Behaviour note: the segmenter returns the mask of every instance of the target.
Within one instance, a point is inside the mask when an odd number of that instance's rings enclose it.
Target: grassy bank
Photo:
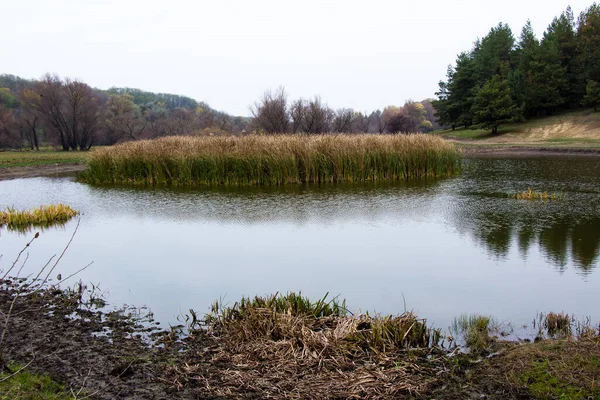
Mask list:
[[[4,151],[0,152],[0,168],[22,167],[57,164],[69,164],[86,162],[87,152],[69,152],[49,150],[31,151],[24,150],[22,151]]]
[[[573,111],[547,117],[533,118],[525,122],[515,123],[502,125],[495,136],[489,130],[465,128],[461,127],[455,130],[448,130],[436,131],[435,134],[460,142],[466,145],[491,146],[523,146],[574,149],[572,148],[595,149],[600,149],[600,113],[595,113],[590,109]]]
[[[275,185],[309,183],[389,181],[417,178],[449,176],[460,171],[460,154],[452,145],[437,137],[422,135],[343,135],[299,136],[272,136],[222,137],[170,137],[147,141],[137,141],[95,151],[88,159],[88,170],[80,177],[83,182],[96,184],[183,185]]]

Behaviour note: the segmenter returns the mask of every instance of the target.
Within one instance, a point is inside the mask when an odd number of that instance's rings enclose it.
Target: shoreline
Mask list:
[[[84,171],[86,168],[86,163],[54,163],[52,164],[45,164],[22,166],[0,168],[0,181],[5,180],[49,176],[54,176]]]
[[[464,157],[468,158],[487,157],[522,157],[557,156],[600,157],[600,148],[572,147],[555,147],[530,145],[492,145],[468,144],[464,141],[449,139],[445,139],[454,143],[462,152]],[[50,176],[56,176],[86,171],[87,166],[85,163],[55,163],[51,164],[45,164],[22,166],[8,167],[0,168],[0,181],[5,180]]]
[[[463,141],[449,140],[456,144],[457,148],[461,149],[464,157],[527,157],[550,156],[571,156],[596,157],[600,157],[600,148],[572,147],[556,147],[532,145],[491,145],[467,144]]]
[[[338,398],[385,399],[434,398],[444,400],[472,398],[503,399],[555,398],[557,393],[570,394],[566,399],[600,395],[595,380],[600,377],[600,337],[597,333],[584,338],[570,337],[512,342],[495,338],[483,352],[464,353],[436,347],[393,347],[377,351],[344,338],[335,339],[350,317],[309,317],[298,314],[283,313],[270,317],[270,308],[260,308],[251,320],[235,318],[215,329],[198,326],[195,318],[188,328],[189,334],[184,334],[185,327],[157,328],[151,320],[142,320],[136,310],[106,311],[104,305],[80,284],[71,289],[62,290],[52,286],[42,289],[36,297],[21,296],[15,304],[4,346],[6,357],[28,367],[28,372],[47,375],[64,386],[65,395],[72,391],[94,399],[132,398],[143,399],[179,398],[184,399]],[[20,284],[13,280],[0,281],[0,310],[7,310]],[[261,329],[275,321],[274,330],[267,329],[265,336],[246,328]],[[371,329],[366,325],[356,331],[361,335]],[[289,322],[291,331],[278,331],[276,326],[287,327]],[[581,369],[572,377],[566,369]]]

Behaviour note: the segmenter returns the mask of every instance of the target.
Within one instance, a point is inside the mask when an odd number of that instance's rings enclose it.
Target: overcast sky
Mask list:
[[[249,106],[267,89],[283,85],[292,98],[318,95],[333,108],[346,107],[367,111],[391,105],[402,105],[406,99],[420,100],[434,96],[438,81],[445,77],[447,65],[454,62],[459,52],[469,49],[476,38],[485,36],[499,22],[508,22],[517,38],[526,19],[530,19],[539,37],[550,22],[570,5],[564,0],[449,1],[445,0],[415,1],[387,0],[353,1],[215,0],[211,1],[95,0],[21,0],[3,2],[0,26],[0,72],[36,79],[47,72],[80,79],[92,86],[105,89],[116,85],[186,95],[206,102],[214,108],[238,115],[249,115]],[[569,2],[576,15],[592,4],[592,0]]]

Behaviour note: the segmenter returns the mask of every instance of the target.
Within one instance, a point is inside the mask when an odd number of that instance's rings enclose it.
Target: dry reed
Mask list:
[[[232,137],[168,137],[152,140],[130,142],[96,151],[89,157],[87,171],[80,176],[81,181],[94,184],[126,184],[155,185],[159,184],[186,186],[203,185],[272,185],[316,183],[395,181],[413,178],[442,177],[459,173],[461,165],[461,153],[450,143],[438,137],[423,135],[339,135],[288,135]]]

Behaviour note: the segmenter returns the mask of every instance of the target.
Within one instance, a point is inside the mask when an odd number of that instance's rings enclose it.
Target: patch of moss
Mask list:
[[[558,399],[562,400],[589,399],[600,399],[600,388],[584,388],[575,386],[560,377],[554,369],[548,359],[540,359],[533,362],[530,369],[526,370],[520,377],[522,383],[527,386],[532,396],[538,399]],[[593,366],[600,361],[596,359],[585,360],[573,358],[574,366],[578,363],[581,368],[598,368]],[[583,364],[589,363],[593,364],[589,366]]]
[[[34,374],[25,370],[3,381],[2,380],[10,376],[12,373],[6,373],[0,374],[0,399],[6,399],[33,400],[62,400],[73,399],[68,395],[64,386],[45,375]],[[10,370],[15,372],[22,368],[18,365],[13,364],[9,366]]]

